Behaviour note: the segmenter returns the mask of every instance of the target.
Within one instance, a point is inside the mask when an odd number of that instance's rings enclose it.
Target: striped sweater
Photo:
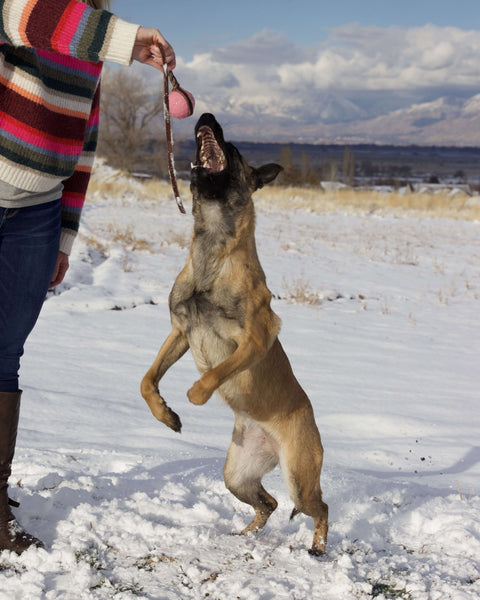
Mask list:
[[[68,254],[77,231],[97,143],[100,89],[99,79],[103,60],[129,65],[138,26],[127,23],[105,10],[94,10],[82,2],[74,0],[0,0],[0,180],[28,192],[48,192],[62,182],[64,187],[62,199],[62,232],[61,249]]]

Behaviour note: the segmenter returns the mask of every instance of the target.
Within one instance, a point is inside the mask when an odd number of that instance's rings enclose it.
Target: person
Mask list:
[[[69,266],[69,255],[78,227],[96,147],[102,63],[106,61],[127,65],[135,61],[163,70],[162,51],[169,70],[175,69],[175,54],[172,47],[158,30],[128,23],[109,12],[108,0],[0,0],[0,550],[10,550],[19,554],[31,546],[43,546],[41,542],[21,528],[10,509],[17,504],[8,498],[7,490],[15,448],[21,396],[18,374],[25,341],[35,324],[48,289],[61,282]]]

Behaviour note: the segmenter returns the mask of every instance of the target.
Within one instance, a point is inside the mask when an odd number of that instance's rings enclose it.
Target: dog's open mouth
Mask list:
[[[201,167],[206,169],[208,173],[219,173],[225,170],[227,166],[227,161],[224,152],[215,137],[213,130],[208,125],[203,125],[198,130],[196,135],[197,139],[197,162],[196,167]]]

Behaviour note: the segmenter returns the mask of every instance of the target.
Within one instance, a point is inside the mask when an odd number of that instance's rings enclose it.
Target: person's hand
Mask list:
[[[151,28],[139,27],[132,53],[132,59],[144,64],[152,66],[163,71],[163,62],[161,53],[159,48],[162,47],[164,52],[167,64],[169,70],[173,70],[176,65],[175,53],[173,49],[160,32],[156,29]]]
[[[55,268],[50,285],[50,289],[54,287],[62,282],[67,271],[69,267],[69,259],[68,255],[63,252],[59,251]]]

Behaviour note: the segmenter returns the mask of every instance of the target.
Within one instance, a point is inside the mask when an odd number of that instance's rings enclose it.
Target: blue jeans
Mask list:
[[[19,389],[18,382],[18,373],[26,339],[36,323],[54,271],[58,254],[61,228],[61,200],[19,209],[0,208],[0,392],[15,392]]]

